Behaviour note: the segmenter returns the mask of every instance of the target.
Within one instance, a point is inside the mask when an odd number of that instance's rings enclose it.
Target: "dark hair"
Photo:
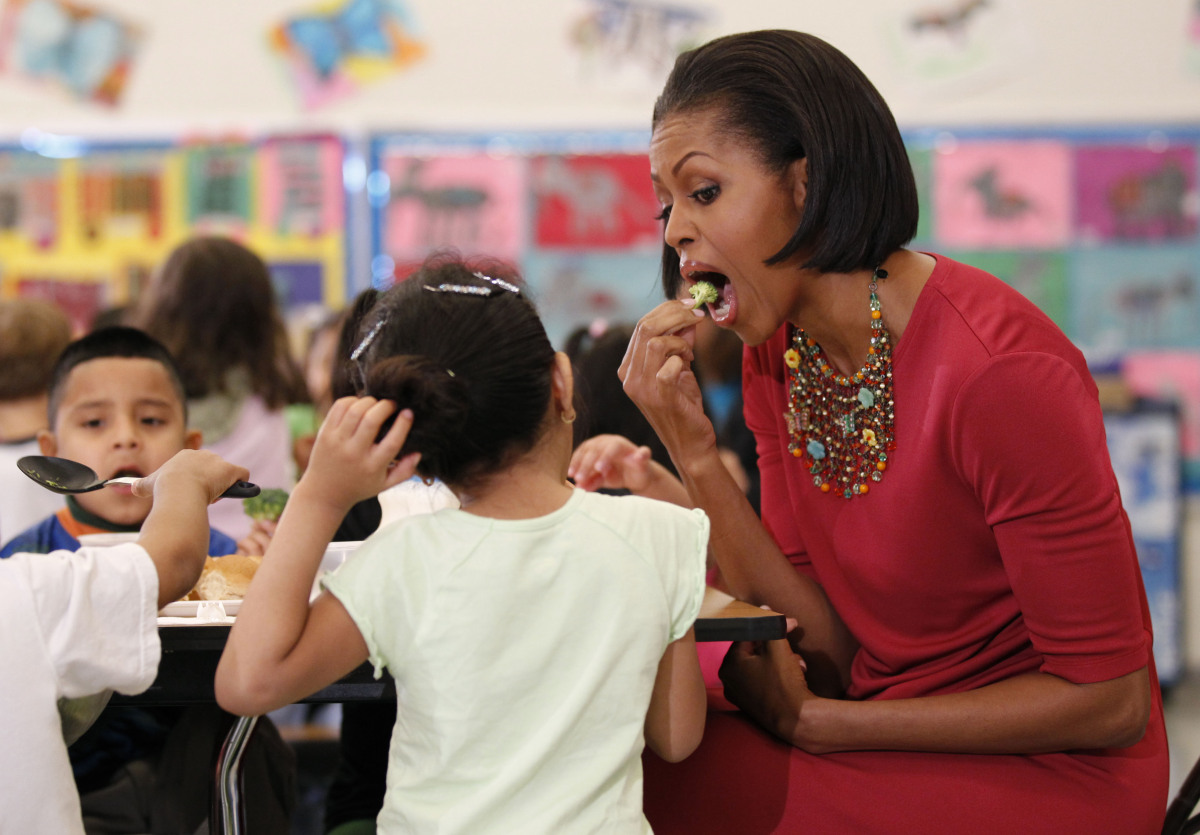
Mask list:
[[[665,446],[646,418],[624,391],[618,370],[634,330],[632,325],[621,324],[607,327],[600,333],[593,335],[592,329],[586,326],[576,329],[567,339],[564,350],[572,362],[575,379],[575,405],[578,417],[574,425],[574,441],[576,445],[589,438],[602,434],[618,434],[636,444],[650,447],[652,459],[674,472],[674,465]]]
[[[123,326],[111,326],[96,330],[70,343],[60,355],[51,375],[49,389],[48,416],[50,426],[54,426],[63,391],[70,373],[79,365],[95,359],[116,358],[149,359],[158,362],[163,366],[180,401],[186,422],[187,407],[185,393],[179,370],[170,353],[162,344],[141,330]]]
[[[753,145],[767,169],[781,174],[795,160],[808,158],[807,196],[801,221],[788,243],[765,263],[776,264],[803,250],[807,256],[803,266],[831,273],[873,268],[916,235],[919,207],[911,164],[892,113],[874,86],[848,57],[824,41],[806,33],[784,30],[769,30],[726,35],[680,55],[653,109],[652,130],[669,116],[706,110],[716,114],[719,130]],[[663,257],[663,287],[673,298],[680,282],[677,253],[667,244]]]
[[[0,400],[17,400],[46,393],[55,361],[71,340],[71,326],[67,316],[55,303],[35,298],[20,298],[0,302],[0,362],[4,366],[0,377]]]
[[[344,311],[334,356],[330,383],[331,395],[334,400],[344,397],[359,394],[359,382],[355,378],[351,354],[360,342],[362,335],[362,325],[381,295],[378,290],[370,288],[359,293],[348,309]]]
[[[250,375],[252,391],[262,397],[270,409],[308,400],[303,376],[290,351],[287,335],[266,264],[251,250],[231,239],[219,237],[198,237],[185,242],[172,251],[139,303],[135,323],[163,343],[177,360],[188,397],[197,398],[224,391],[227,371],[244,367]]]
[[[414,424],[401,454],[417,451],[423,454],[417,472],[453,485],[469,485],[496,472],[533,447],[545,429],[544,422],[552,395],[551,376],[555,353],[520,279],[509,269],[497,263],[469,265],[455,256],[440,254],[427,261],[411,276],[383,294],[362,325],[368,346],[358,360],[364,363],[364,394],[392,401],[414,412]]]

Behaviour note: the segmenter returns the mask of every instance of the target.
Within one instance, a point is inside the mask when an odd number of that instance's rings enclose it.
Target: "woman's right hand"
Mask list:
[[[673,300],[659,305],[639,320],[619,369],[624,390],[646,417],[682,471],[690,462],[716,451],[716,434],[711,422],[704,412],[701,391],[692,369],[695,326],[705,313],[691,309],[693,303]]]

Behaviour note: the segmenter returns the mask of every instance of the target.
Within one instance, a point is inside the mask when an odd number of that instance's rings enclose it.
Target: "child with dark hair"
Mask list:
[[[163,343],[177,362],[188,400],[192,426],[203,432],[206,447],[248,468],[253,481],[264,488],[291,489],[295,467],[285,406],[308,399],[301,371],[291,355],[283,320],[266,263],[255,253],[235,240],[219,237],[197,237],[178,246],[152,278],[130,321]],[[251,522],[236,503],[224,502],[210,508],[210,524],[241,540],[250,531]]]
[[[492,266],[486,276],[455,260],[435,260],[384,295],[367,320],[365,335],[353,353],[365,396],[337,400],[321,428],[308,469],[294,491],[240,612],[216,675],[217,700],[229,711],[260,714],[314,692],[368,660],[394,676],[400,698],[379,831],[500,832],[647,831],[641,803],[641,753],[644,742],[670,761],[688,756],[702,736],[705,698],[692,627],[703,596],[708,523],[703,513],[633,497],[610,497],[574,490],[565,478],[572,447],[572,372],[567,356],[554,351],[519,279]],[[447,482],[462,504],[381,527],[324,585],[324,592],[310,604],[308,594],[325,546],[350,506],[413,475]]]
[[[63,506],[61,497],[38,486],[21,473],[15,463],[22,457],[39,453],[37,433],[47,427],[47,404],[50,375],[57,357],[71,340],[70,322],[65,313],[53,303],[37,299],[22,298],[0,301],[0,543]]]

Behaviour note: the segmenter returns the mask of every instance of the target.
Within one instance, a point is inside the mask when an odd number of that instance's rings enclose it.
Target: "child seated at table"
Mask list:
[[[573,489],[565,480],[572,447],[572,369],[565,354],[555,352],[519,279],[493,266],[490,276],[443,256],[388,291],[370,313],[356,351],[362,397],[337,400],[320,429],[308,468],[293,492],[234,625],[217,671],[217,701],[233,713],[260,714],[294,701],[339,679],[367,660],[396,678],[398,701],[384,805],[376,821],[379,831],[461,833],[643,832],[641,754],[644,743],[670,761],[684,758],[700,743],[706,706],[693,628],[703,596],[709,524],[704,513],[637,497],[611,497]],[[349,506],[413,475],[445,481],[462,505],[406,518],[380,528],[325,584],[325,591],[310,605],[309,591],[325,548]]]
[[[49,429],[37,434],[41,453],[82,462],[104,479],[123,475],[147,476],[183,449],[200,449],[201,433],[188,430],[183,388],[172,357],[162,345],[138,329],[116,326],[95,331],[69,344],[54,366],[49,391]],[[140,821],[151,811],[136,806],[152,794],[145,787],[165,766],[160,756],[172,734],[183,734],[196,724],[219,726],[225,717],[215,708],[162,708],[112,707],[105,709],[91,729],[68,749],[89,833],[123,832],[126,820]],[[81,534],[122,532],[136,535],[151,512],[152,497],[134,493],[128,485],[114,485],[67,497],[65,508],[11,539],[0,551],[0,559],[19,553],[43,554],[80,549]],[[208,762],[194,774],[181,774],[170,786],[160,779],[156,791],[173,799],[155,804],[174,806],[170,814],[190,819],[207,815]],[[271,759],[281,759],[285,785],[292,766],[273,726],[266,722],[261,744],[272,748]],[[207,526],[206,555],[221,556],[236,552],[237,544],[228,536]],[[260,757],[257,743],[251,759]]]
[[[5,623],[0,632],[0,648],[7,677],[0,690],[0,786],[4,786],[4,800],[0,805],[0,833],[83,833],[80,803],[73,781],[57,703],[60,698],[82,698],[110,688],[133,695],[146,689],[155,678],[160,654],[156,610],[183,595],[195,583],[206,558],[208,541],[207,505],[236,480],[247,478],[247,472],[208,452],[185,451],[133,486],[136,497],[155,500],[136,543],[38,555],[18,554],[0,562],[0,609]]]

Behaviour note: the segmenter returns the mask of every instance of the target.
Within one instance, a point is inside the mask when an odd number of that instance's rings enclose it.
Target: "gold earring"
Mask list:
[[[567,412],[560,412],[560,418],[564,424],[571,424],[575,421],[576,417],[576,412],[572,409],[569,414],[569,416]]]

